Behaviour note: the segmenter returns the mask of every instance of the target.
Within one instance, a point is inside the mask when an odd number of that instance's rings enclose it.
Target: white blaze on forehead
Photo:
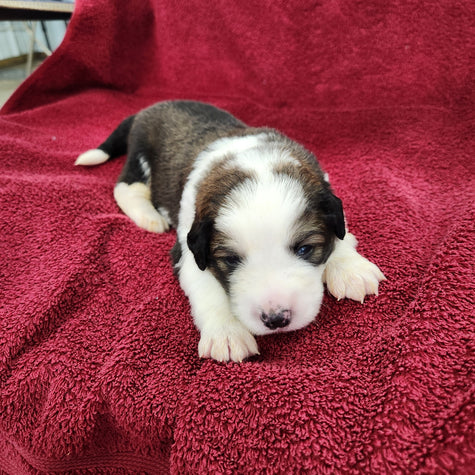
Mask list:
[[[258,174],[257,179],[251,179],[234,189],[221,208],[215,222],[216,229],[226,234],[237,252],[248,255],[254,251],[262,252],[263,256],[268,255],[274,248],[279,250],[286,249],[291,242],[297,220],[305,210],[307,205],[302,186],[295,180],[283,174],[276,174],[266,171]]]
[[[246,150],[234,156],[229,165],[241,171],[248,172],[253,178],[247,180],[235,189],[225,201],[216,220],[216,227],[229,236],[244,248],[240,252],[246,252],[245,248],[250,246],[255,247],[261,242],[266,243],[279,242],[289,238],[294,222],[304,211],[306,207],[306,202],[302,186],[299,182],[285,174],[281,174],[274,172],[278,167],[284,165],[300,166],[299,162],[279,143],[268,142],[262,145]]]
[[[299,162],[289,154],[287,150],[278,144],[266,143],[265,145],[242,151],[231,160],[229,165],[243,171],[250,173],[253,177],[234,189],[223,204],[215,222],[216,228],[229,236],[238,252],[247,255],[253,250],[262,249],[265,256],[275,244],[281,249],[289,245],[296,220],[300,217],[305,210],[307,205],[302,185],[296,180],[285,174],[279,174],[274,171],[280,165],[287,165],[300,166]]]

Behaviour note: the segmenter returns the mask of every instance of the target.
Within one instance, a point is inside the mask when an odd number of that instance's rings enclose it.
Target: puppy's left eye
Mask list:
[[[302,259],[307,259],[311,256],[314,249],[314,246],[310,245],[303,245],[301,246],[297,246],[294,251],[297,257],[301,258]]]

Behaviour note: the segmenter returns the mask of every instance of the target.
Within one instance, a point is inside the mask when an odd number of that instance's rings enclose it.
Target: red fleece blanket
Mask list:
[[[0,281],[0,469],[13,475],[45,472],[187,474],[473,473],[475,469],[474,419],[474,204],[473,91],[474,11],[472,1],[414,1],[384,2],[254,0],[204,2],[83,0],[78,2],[63,44],[16,92],[0,114],[1,265]],[[168,256],[176,233],[150,234],[136,227],[117,207],[111,193],[124,159],[87,169],[72,166],[78,154],[99,144],[122,118],[158,100],[175,98],[201,99],[227,109],[251,125],[276,127],[317,154],[344,206],[350,230],[360,239],[359,252],[378,264],[388,279],[380,287],[380,294],[363,302],[338,301],[327,294],[317,321],[299,332],[258,338],[261,355],[238,365],[197,358],[199,335],[192,322],[189,305],[172,271]]]

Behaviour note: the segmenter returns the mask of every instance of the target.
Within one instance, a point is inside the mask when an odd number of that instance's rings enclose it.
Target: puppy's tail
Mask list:
[[[102,144],[98,148],[89,150],[81,154],[75,161],[75,165],[90,166],[97,165],[105,162],[111,158],[119,157],[127,153],[128,136],[134,120],[135,114],[123,120],[120,124]]]

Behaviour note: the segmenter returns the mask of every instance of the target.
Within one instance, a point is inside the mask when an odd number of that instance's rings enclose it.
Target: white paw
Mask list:
[[[364,296],[373,294],[378,295],[378,286],[380,281],[385,280],[385,277],[377,266],[359,254],[355,252],[350,256],[334,257],[330,259],[324,273],[324,282],[326,282],[328,291],[339,300],[343,298],[347,298],[364,303]]]
[[[169,225],[167,221],[156,211],[152,209],[146,211],[142,209],[138,209],[134,214],[134,210],[130,210],[130,216],[137,226],[146,230],[150,232],[159,233],[165,232],[169,229]]]
[[[230,361],[241,362],[246,358],[254,355],[259,354],[257,344],[253,335],[238,322],[233,322],[221,327],[210,329],[204,329],[201,333],[201,337],[198,348],[199,356],[203,358],[211,358],[220,361]]]
[[[151,192],[149,187],[142,183],[134,183],[129,185],[123,182],[119,182],[114,189],[114,196],[118,205],[127,216],[138,226],[150,232],[161,233],[169,230],[169,222],[156,210],[151,201]]]

